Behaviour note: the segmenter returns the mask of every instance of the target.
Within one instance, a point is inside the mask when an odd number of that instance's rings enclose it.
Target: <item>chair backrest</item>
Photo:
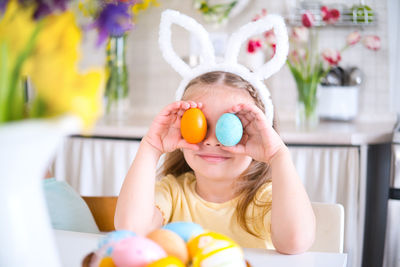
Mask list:
[[[328,252],[343,253],[344,223],[344,209],[342,205],[338,204],[322,203],[312,202],[312,207],[314,211],[316,218],[316,234],[314,243],[308,251]]]
[[[104,232],[113,231],[115,230],[114,223],[114,217],[117,200],[117,196],[102,196],[98,197],[88,196],[82,196],[89,208],[91,212],[100,231]]]

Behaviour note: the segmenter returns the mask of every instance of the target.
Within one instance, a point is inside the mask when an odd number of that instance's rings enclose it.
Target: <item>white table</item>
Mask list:
[[[245,257],[250,263],[252,267],[276,266],[285,267],[346,267],[347,258],[347,254],[313,252],[308,252],[297,255],[283,255],[271,250],[244,248]],[[85,256],[96,249],[99,239],[104,235],[98,234],[94,234],[74,232],[68,231],[54,230],[56,241],[62,264],[65,267],[80,267],[82,261]]]

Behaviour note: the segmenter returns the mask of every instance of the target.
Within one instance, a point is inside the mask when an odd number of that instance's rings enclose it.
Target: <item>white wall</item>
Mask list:
[[[175,90],[180,80],[179,76],[162,58],[158,46],[158,29],[161,11],[167,8],[172,8],[194,17],[199,21],[203,22],[202,18],[193,8],[192,0],[159,0],[161,6],[152,8],[139,15],[136,27],[130,34],[128,56],[130,76],[130,97],[132,104],[132,112],[154,115],[165,105],[174,100]],[[378,15],[378,26],[359,28],[354,27],[344,28],[326,28],[320,31],[320,49],[328,47],[341,48],[348,33],[357,29],[363,34],[378,34],[382,41],[382,47],[380,51],[376,52],[369,51],[359,44],[355,48],[345,51],[342,57],[342,66],[359,66],[365,74],[365,80],[360,91],[360,109],[358,121],[387,119],[391,109],[391,92],[389,87],[388,44],[387,1],[377,0],[366,0],[366,4],[372,7]],[[268,80],[267,84],[271,91],[280,120],[294,119],[295,113],[296,94],[295,83],[286,65],[280,72]],[[287,11],[285,3],[294,1],[278,1],[250,0],[249,6],[237,17],[230,21],[225,30],[229,32],[251,20],[255,14],[260,13],[262,8],[266,8],[270,13],[278,13],[283,14]],[[176,26],[173,30],[174,48],[183,56],[189,56],[189,34]],[[104,61],[104,54],[102,49],[95,49],[91,45],[85,44],[85,65],[92,61],[97,63]],[[359,3],[358,0],[347,1],[341,0],[347,5]],[[327,0],[323,3],[339,3],[340,1]],[[209,27],[209,31],[218,31]],[[398,0],[387,0],[394,2]]]
[[[400,49],[400,30],[398,26],[400,23],[400,1],[396,0],[387,0],[388,6],[388,15],[389,55],[389,63],[390,69],[389,73],[390,79],[390,86],[392,110],[394,110],[400,117]]]

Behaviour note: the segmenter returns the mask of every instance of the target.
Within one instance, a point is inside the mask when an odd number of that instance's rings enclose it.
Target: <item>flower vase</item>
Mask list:
[[[318,83],[302,81],[297,82],[298,95],[296,115],[296,125],[298,129],[305,130],[311,130],[316,128],[319,123],[319,119],[317,109],[317,89]]]
[[[107,62],[106,66],[107,78],[105,93],[106,108],[105,112],[108,119],[115,121],[124,121],[127,117],[129,106],[129,100],[128,95],[129,91],[128,78],[128,73],[126,59],[126,41],[127,35],[117,37],[109,36],[107,47]]]
[[[46,171],[59,144],[67,134],[77,133],[80,127],[80,121],[75,117],[64,117],[56,120],[28,120],[0,125],[0,212],[1,216],[0,225],[0,266],[28,266],[37,267],[48,266],[57,267],[61,266],[45,200],[42,183]]]

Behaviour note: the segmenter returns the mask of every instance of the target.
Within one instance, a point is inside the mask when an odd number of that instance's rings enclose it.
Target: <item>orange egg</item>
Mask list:
[[[171,256],[167,256],[167,257],[160,259],[149,264],[147,267],[185,267],[185,266],[178,258]]]
[[[165,229],[157,229],[147,235],[147,237],[155,242],[162,247],[169,256],[174,256],[180,259],[185,264],[188,262],[189,258],[187,247],[185,241],[177,234],[169,230]]]
[[[204,139],[207,132],[207,123],[205,117],[203,113],[200,109],[196,108],[192,108],[187,110],[186,110],[181,119],[181,133],[183,138],[189,143],[195,144],[200,142]]]
[[[99,264],[99,267],[116,267],[116,266],[111,257],[104,257]]]

